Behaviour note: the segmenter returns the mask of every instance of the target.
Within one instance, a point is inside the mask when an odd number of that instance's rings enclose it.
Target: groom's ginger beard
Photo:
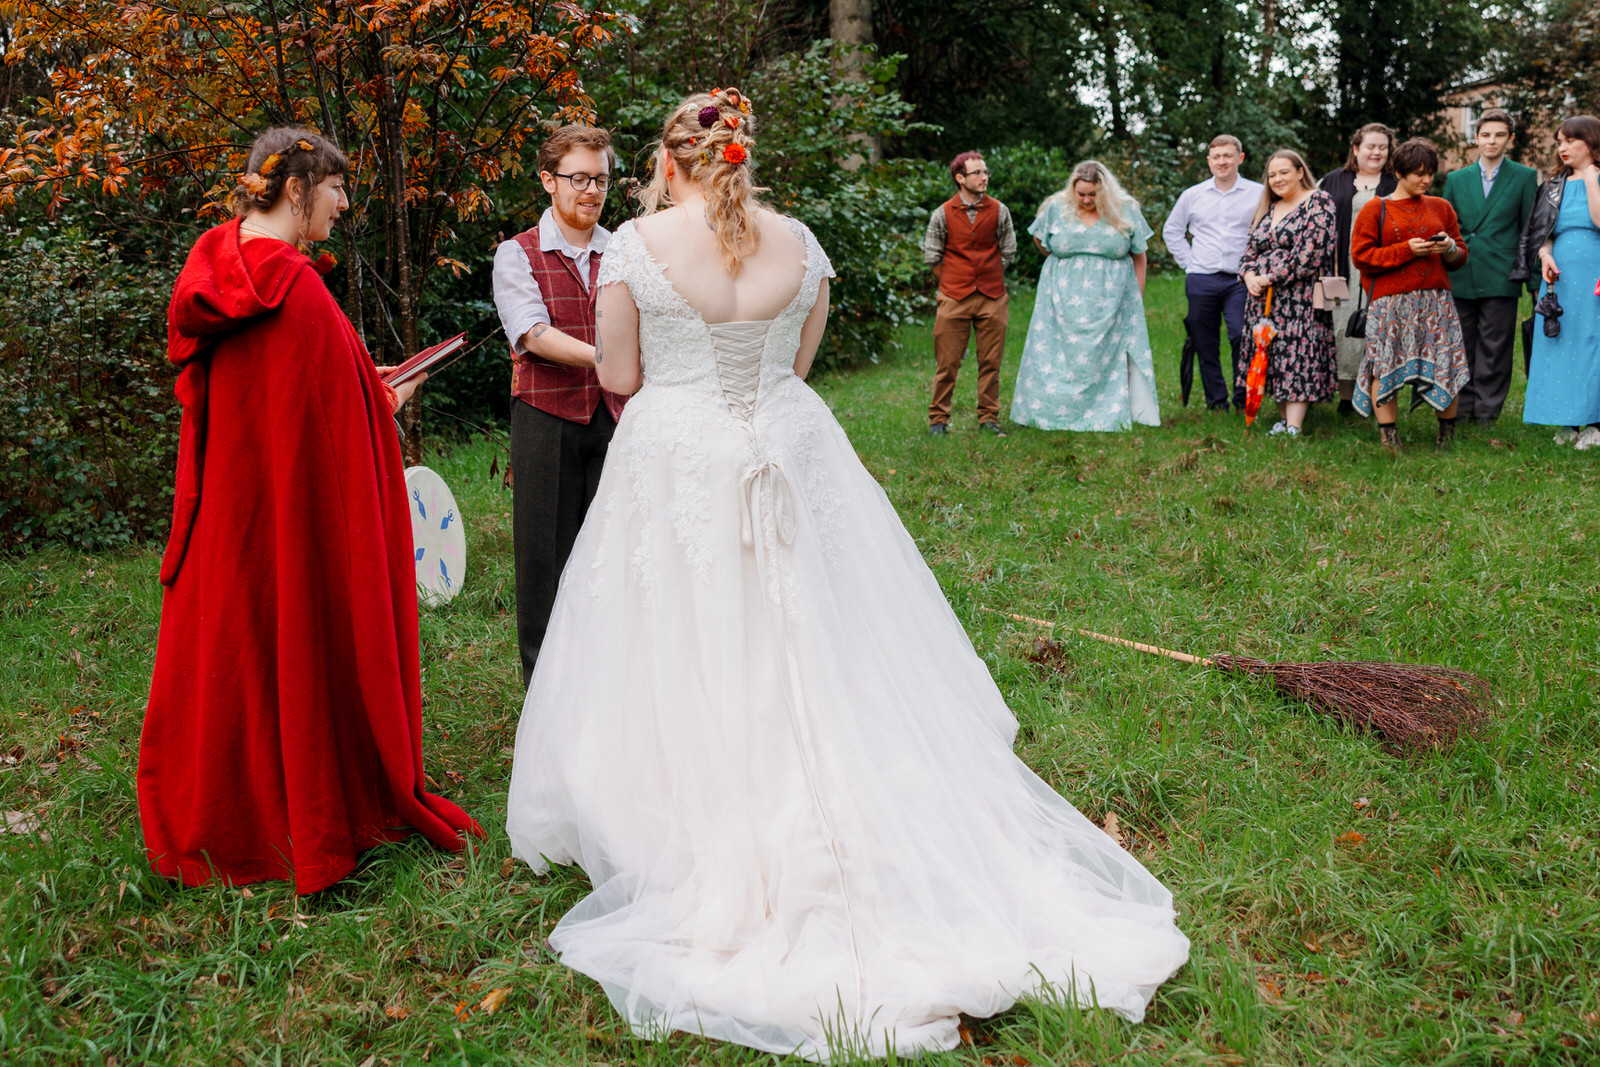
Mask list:
[[[569,230],[581,233],[591,232],[598,223],[605,196],[596,192],[591,186],[591,189],[577,195],[571,203],[563,204],[558,201],[552,205],[559,221]]]

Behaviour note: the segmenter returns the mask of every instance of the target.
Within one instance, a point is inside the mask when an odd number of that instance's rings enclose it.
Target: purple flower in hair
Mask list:
[[[720,117],[720,109],[715,106],[706,106],[699,111],[697,117],[700,126],[704,128],[710,128],[717,122]]]

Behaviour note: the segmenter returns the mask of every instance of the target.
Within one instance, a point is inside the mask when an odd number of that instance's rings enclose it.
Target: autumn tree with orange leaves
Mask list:
[[[577,68],[627,27],[619,16],[563,0],[369,0],[230,2],[195,0],[137,3],[78,0],[25,3],[0,0],[0,36],[6,85],[38,88],[29,98],[9,100],[0,125],[0,211],[33,202],[52,214],[74,196],[162,195],[194,201],[201,219],[219,220],[257,132],[272,125],[306,124],[332,138],[351,158],[352,209],[339,222],[345,310],[382,362],[418,350],[419,293],[431,270],[465,268],[453,252],[454,224],[486,215],[494,183],[532,168],[537,147],[553,123],[594,120]],[[419,435],[410,432],[408,460],[418,456]],[[405,407],[414,429],[417,405]]]

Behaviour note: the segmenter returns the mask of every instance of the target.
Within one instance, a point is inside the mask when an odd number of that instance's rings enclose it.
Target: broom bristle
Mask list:
[[[1313,663],[1272,663],[1243,656],[1219,655],[1213,658],[1216,669],[1271,677],[1280,692],[1310,704],[1314,709],[1335,719],[1378,734],[1396,752],[1445,749],[1461,735],[1474,733],[1488,717],[1486,708],[1494,702],[1489,684],[1470,673],[1450,668],[1375,662],[1334,661]]]

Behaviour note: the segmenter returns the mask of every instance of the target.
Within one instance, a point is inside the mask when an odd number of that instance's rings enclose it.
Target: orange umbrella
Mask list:
[[[1266,293],[1263,318],[1255,325],[1253,332],[1256,348],[1246,376],[1245,420],[1247,428],[1253,423],[1263,400],[1267,360],[1267,349],[1277,332],[1269,317],[1272,305],[1273,289],[1269,286]]]

